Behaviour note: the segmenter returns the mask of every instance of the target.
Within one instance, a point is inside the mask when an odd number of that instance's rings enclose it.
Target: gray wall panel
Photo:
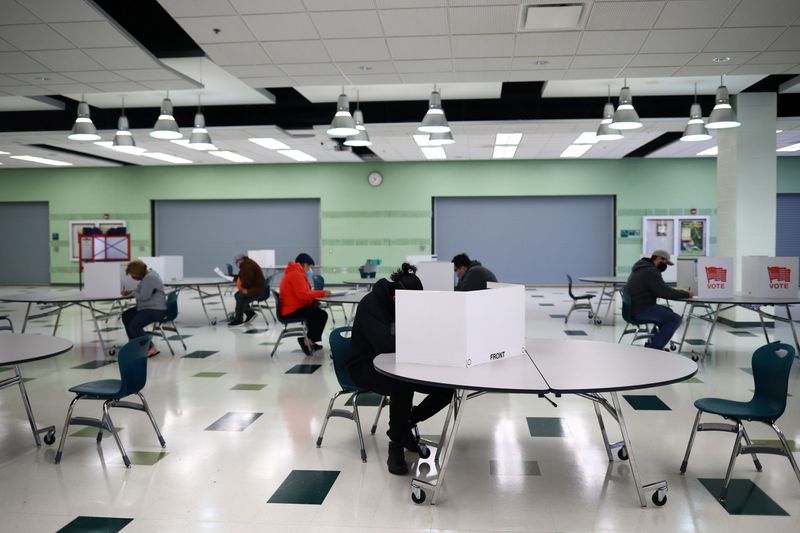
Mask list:
[[[566,284],[565,274],[580,275],[612,275],[614,255],[614,196],[553,196],[548,197],[467,197],[434,199],[434,247],[440,260],[448,260],[458,253],[464,252],[474,259],[478,259],[495,273],[500,281],[519,283]]]
[[[800,194],[777,194],[776,256],[800,256]]]
[[[50,283],[49,216],[49,207],[47,202],[0,202],[0,248],[3,258],[0,262],[0,284],[22,284],[26,283],[45,284]]]
[[[156,201],[154,210],[155,250],[156,255],[184,255],[184,276],[212,276],[215,265],[224,269],[225,263],[229,263],[237,252],[253,249],[276,249],[276,264],[285,264],[296,257],[299,252],[308,252],[320,265],[320,203],[318,199],[290,199],[286,200],[242,200]]]

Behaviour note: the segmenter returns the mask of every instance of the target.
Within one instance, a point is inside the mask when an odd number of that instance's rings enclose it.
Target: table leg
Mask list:
[[[46,433],[52,436],[54,443],[55,430],[55,426],[47,426],[49,427],[38,429],[30,402],[19,365],[15,365],[16,380],[18,383],[23,402],[31,428],[36,446],[39,447],[42,445],[41,439],[39,435],[41,433]]]
[[[609,462],[613,462],[613,456],[611,451],[611,447],[609,442],[602,416],[597,402],[593,402],[594,409],[597,417],[603,440]]]
[[[98,321],[96,310],[93,302],[87,302],[93,321],[95,328],[100,344],[102,350],[105,355],[111,355],[111,353],[106,350],[106,347]]]
[[[222,287],[218,284],[217,286],[218,292],[223,308],[223,310],[225,318],[227,318],[228,314],[226,306],[221,288]]]
[[[797,334],[792,317],[789,304],[785,305],[787,314],[787,318],[792,332],[795,344],[796,350],[796,355],[800,358],[800,342],[798,342],[798,338]]]
[[[29,315],[32,304],[32,302],[29,302],[26,307],[26,311],[21,331],[21,333],[25,333]]]
[[[63,308],[59,305],[58,311],[56,315],[56,320],[53,327],[52,335],[55,336],[59,325],[61,314],[61,312]]]
[[[720,314],[720,310],[721,304],[717,303],[715,308],[713,312],[713,317],[710,329],[706,340],[704,349],[703,353],[703,357],[707,356],[710,344],[711,339]]]
[[[686,304],[684,308],[684,312],[686,311],[686,307],[689,306],[689,311],[681,338],[681,341],[678,348],[678,352],[679,354],[682,350],[689,327],[691,320],[694,315],[693,315],[695,304]]]
[[[758,304],[757,311],[762,329],[763,332],[765,337],[766,343],[769,344],[770,342],[763,315],[762,310],[762,306]],[[788,305],[787,308],[788,310]]]
[[[597,305],[597,309],[592,311],[594,312],[593,313],[594,317],[599,317],[601,307],[605,297],[606,289],[608,286],[608,284],[603,284],[602,286],[601,293],[598,299]]]
[[[198,293],[201,303],[202,308],[204,312],[206,318],[210,325],[212,321],[208,313],[205,303],[204,294],[201,290],[201,289],[200,285],[198,285],[194,287],[195,289]]]
[[[607,304],[605,313],[604,313],[602,321],[606,322],[610,310],[614,303],[615,299],[615,294],[619,291],[614,284],[612,286],[610,293],[607,299]]]

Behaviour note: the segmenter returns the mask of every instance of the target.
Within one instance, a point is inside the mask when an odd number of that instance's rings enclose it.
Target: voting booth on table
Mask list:
[[[469,367],[523,354],[525,343],[525,286],[496,283],[490,283],[486,290],[468,292],[396,290],[396,360],[400,363],[414,363],[458,367]]]
[[[764,297],[798,297],[798,257],[784,257],[744,256],[742,260],[742,293],[747,296]]]
[[[262,268],[274,268],[276,264],[275,250],[270,249],[268,250],[247,250],[247,257],[254,261]]]
[[[420,262],[416,264],[417,268],[416,274],[422,283],[424,290],[445,291],[454,291],[454,266],[452,262],[442,262],[428,261],[426,262]]]
[[[91,262],[83,264],[83,292],[92,296],[116,296],[120,294],[123,288],[129,289],[129,285],[124,283],[126,263],[122,262]]]
[[[163,256],[139,257],[148,267],[156,272],[164,282],[181,280],[184,276],[183,261],[183,256],[177,256],[161,255]]]
[[[412,265],[416,265],[421,262],[430,262],[437,261],[437,255],[407,255],[404,261]]]
[[[682,289],[688,288],[699,297],[733,298],[734,294],[734,282],[733,259],[729,257],[705,257],[691,258],[679,257],[677,265],[677,288]]]

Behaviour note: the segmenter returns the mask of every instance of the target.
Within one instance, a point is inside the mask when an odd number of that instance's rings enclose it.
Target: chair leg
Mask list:
[[[181,343],[185,352],[187,349],[183,337],[178,330],[174,322],[175,321],[171,321],[171,325],[173,329],[178,336]]]
[[[756,454],[752,452],[751,456],[755,467],[758,472],[762,472],[762,466]],[[752,443],[746,430],[746,429],[743,423],[742,426],[743,436],[747,446],[752,446]]]
[[[729,463],[718,500],[724,503],[727,498],[727,494],[732,475],[733,469],[741,448],[741,442],[743,435],[743,427],[741,421],[736,420],[737,434]]]
[[[567,324],[570,316],[573,311],[575,308],[575,302],[573,301],[572,305],[564,319],[564,323]]]
[[[131,464],[124,447],[120,439],[117,431],[110,416],[109,409],[109,404],[113,401],[109,400],[103,403],[103,419],[108,426],[110,432],[111,432],[120,451],[126,468],[130,468]]]
[[[800,482],[800,470],[786,439],[782,431],[774,424],[769,424],[778,436],[785,453],[790,462],[790,463],[799,482]]]
[[[373,424],[371,428],[371,433],[373,436],[376,432],[378,423],[383,409],[389,402],[388,398],[384,394],[381,398],[375,418]]]
[[[680,473],[683,475],[686,471],[690,454],[692,449],[702,414],[702,410],[698,410],[692,429],[686,451],[682,462],[680,468]]]
[[[367,462],[367,457],[363,435],[360,420],[358,408],[358,398],[360,393],[353,394],[353,420],[355,423],[358,435],[360,446],[361,456],[362,462]]]
[[[137,394],[141,401],[143,409],[148,416],[157,436],[161,446],[163,449],[166,445],[165,440],[162,435],[146,400],[143,394],[141,392],[137,393]]]
[[[160,333],[160,334],[166,343],[170,351],[172,356],[176,355],[167,336],[163,328],[162,324],[158,323],[158,329]]]
[[[71,402],[68,409],[59,444],[56,454],[55,459],[55,464],[59,464],[61,460],[62,456],[63,449],[66,439],[70,424],[71,418],[72,413],[75,405],[82,396],[78,394]]]
[[[328,408],[325,415],[322,427],[320,433],[316,442],[316,447],[320,449],[326,428],[332,412],[335,400],[345,391],[340,391],[335,393],[329,402]]]

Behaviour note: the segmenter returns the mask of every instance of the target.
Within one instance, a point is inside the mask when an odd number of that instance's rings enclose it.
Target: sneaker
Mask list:
[[[305,355],[311,355],[311,351],[307,345],[306,345],[305,341],[302,337],[298,337],[297,339],[298,343],[299,344],[301,349]]]
[[[233,320],[229,322],[228,323],[229,328],[230,327],[242,325],[245,322],[242,320]]]
[[[246,314],[246,316],[243,322],[245,324],[252,322],[256,317],[256,313],[255,312],[251,312],[248,314]]]
[[[402,443],[394,442],[390,442],[389,444],[387,461],[388,471],[395,475],[406,475],[409,473],[409,469],[405,459],[404,448]]]
[[[315,351],[322,350],[323,348],[323,346],[321,344],[317,343],[313,342],[315,343],[312,343],[312,350]]]

